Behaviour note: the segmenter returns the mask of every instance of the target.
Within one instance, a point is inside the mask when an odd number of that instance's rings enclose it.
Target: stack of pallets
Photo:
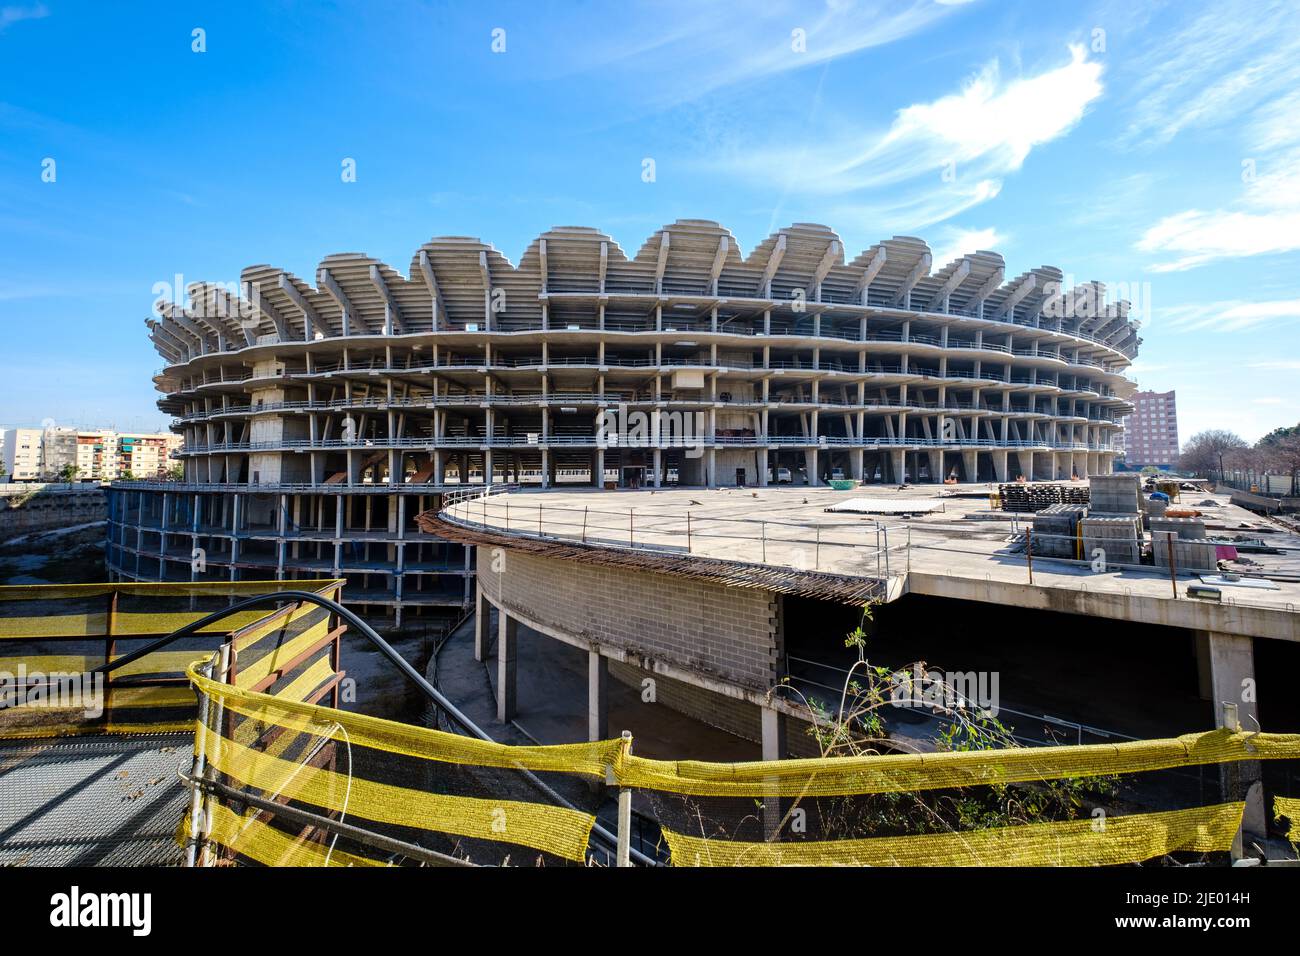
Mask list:
[[[1053,483],[1007,483],[999,485],[999,494],[1002,510],[1007,512],[1034,513],[1045,509],[1055,504],[1078,504],[1087,505],[1089,501],[1089,490],[1084,487]]]

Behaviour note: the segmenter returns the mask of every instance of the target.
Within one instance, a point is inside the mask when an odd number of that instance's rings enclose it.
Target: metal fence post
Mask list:
[[[1178,596],[1178,592],[1176,576],[1176,565],[1174,545],[1175,532],[1167,532],[1167,545],[1170,568],[1170,576],[1173,595],[1173,599],[1177,600]]]
[[[618,796],[616,867],[630,867],[631,810],[632,790],[627,787],[620,787]],[[625,756],[630,756],[632,744],[632,734],[625,730],[621,736],[623,746],[622,751]]]
[[[1027,564],[1029,580],[1029,584],[1033,585],[1032,554],[1032,527],[1026,527],[1026,548]]]

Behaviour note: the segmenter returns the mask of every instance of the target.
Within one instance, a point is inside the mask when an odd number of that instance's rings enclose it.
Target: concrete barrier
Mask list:
[[[105,520],[107,516],[105,489],[97,484],[8,484],[0,487],[0,543],[22,535],[48,531]]]

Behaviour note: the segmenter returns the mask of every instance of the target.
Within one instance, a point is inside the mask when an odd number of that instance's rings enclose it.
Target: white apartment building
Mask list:
[[[74,480],[113,480],[120,477],[152,478],[165,476],[172,467],[170,455],[183,447],[183,438],[175,434],[141,433],[126,434],[104,429],[79,429],[64,425],[44,428],[16,428],[5,431],[2,439],[6,481],[56,481],[65,479],[68,467],[75,468]]]
[[[39,479],[41,475],[42,430],[35,428],[14,428],[5,430],[3,438],[3,459],[6,481],[30,481]]]

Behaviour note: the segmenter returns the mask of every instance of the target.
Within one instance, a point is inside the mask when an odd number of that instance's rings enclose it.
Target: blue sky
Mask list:
[[[792,222],[824,222],[840,232],[850,257],[884,236],[918,234],[942,257],[989,247],[1006,256],[1008,277],[1042,263],[1128,290],[1145,323],[1136,377],[1143,387],[1178,390],[1182,437],[1206,427],[1232,428],[1250,440],[1300,418],[1300,21],[1288,2],[911,3],[667,2],[127,4],[0,2],[0,425],[55,422],[139,429],[163,425],[149,376],[160,364],[143,326],[159,282],[236,281],[243,266],[268,261],[309,278],[327,253],[365,251],[405,271],[414,248],[433,235],[478,235],[516,261],[531,239],[552,225],[591,225],[609,232],[630,255],[655,228],[678,218],[713,218],[734,231],[746,253],[774,229]],[[356,160],[356,182],[341,181],[343,159]],[[193,52],[195,29],[202,29],[207,51]],[[645,159],[654,159],[654,182],[642,180]],[[496,29],[504,30],[504,53],[492,49]]]

